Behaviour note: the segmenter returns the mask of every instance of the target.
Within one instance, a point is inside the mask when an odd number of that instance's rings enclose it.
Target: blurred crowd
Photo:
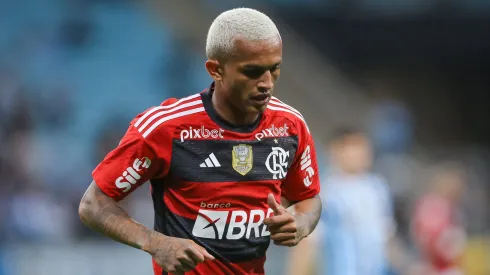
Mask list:
[[[150,15],[144,6],[129,0],[9,0],[0,2],[0,255],[2,244],[67,244],[101,237],[82,226],[76,213],[81,196],[91,180],[91,171],[107,152],[116,146],[127,127],[129,120],[139,112],[172,96],[179,97],[198,92],[208,85],[209,80],[202,67],[204,54],[197,53],[172,39],[172,32]],[[320,137],[316,140],[318,151],[324,151],[325,163],[321,169],[325,180],[322,188],[333,192],[324,194],[324,201],[330,201],[337,192],[346,195],[346,205],[336,207],[349,214],[368,209],[350,202],[373,199],[363,192],[364,183],[378,182],[386,202],[374,201],[370,209],[386,211],[391,227],[374,224],[371,236],[382,233],[380,244],[390,243],[387,250],[379,253],[392,255],[387,263],[392,266],[391,272],[414,272],[421,275],[432,261],[461,267],[475,274],[490,274],[487,263],[489,250],[489,156],[485,149],[476,145],[454,148],[430,149],[418,146],[414,136],[417,121],[403,102],[385,96],[375,100],[370,117],[360,124],[367,125],[347,141],[354,148],[332,143],[332,139]],[[330,249],[336,245],[329,242],[328,228],[340,221],[332,222],[332,216],[368,226],[373,225],[370,213],[366,212],[366,217],[349,217],[331,211],[328,202],[316,237],[327,241],[316,242]],[[152,226],[153,216],[148,190],[143,188],[124,202],[130,213],[143,223]],[[351,167],[367,178],[332,178],[331,172],[342,170],[340,166]],[[356,252],[354,246],[342,260],[346,265]],[[352,182],[359,187],[354,191],[344,190],[344,185]],[[337,233],[353,234],[347,226]],[[364,149],[369,151],[368,156],[361,156]],[[318,248],[310,247],[303,255]],[[370,175],[377,175],[373,182]]]
[[[412,173],[416,171],[423,174],[404,179],[405,183],[415,189],[408,193],[406,188],[402,194],[372,165],[376,163],[374,144],[366,133],[355,129],[344,128],[336,131],[325,146],[328,163],[322,177],[323,188],[321,194],[324,207],[319,227],[312,236],[300,244],[291,254],[289,264],[290,274],[309,274],[310,270],[316,270],[317,274],[341,275],[352,274],[411,274],[415,275],[472,274],[487,274],[485,259],[489,257],[487,243],[468,244],[468,229],[473,220],[478,220],[478,210],[465,208],[479,207],[484,201],[476,202],[480,199],[473,194],[469,200],[465,200],[470,182],[468,171],[462,162],[438,161],[425,168],[415,167],[408,168]],[[407,174],[393,172],[400,178]],[[485,190],[477,187],[478,193]],[[425,186],[417,186],[418,182]]]
[[[1,1],[0,7],[0,242],[64,242],[85,237],[90,231],[84,230],[75,213],[84,190],[91,180],[91,171],[107,152],[116,146],[121,136],[127,128],[129,120],[138,113],[170,96],[182,96],[199,91],[208,84],[204,71],[196,69],[202,58],[171,40],[171,32],[163,27],[157,19],[152,17],[143,5],[133,1],[52,0],[38,1],[23,0],[19,1]],[[176,72],[188,72],[193,81],[186,81],[185,73],[176,78]]]

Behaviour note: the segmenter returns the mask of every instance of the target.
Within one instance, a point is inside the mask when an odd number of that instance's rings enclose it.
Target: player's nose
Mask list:
[[[266,71],[262,76],[258,84],[258,87],[261,92],[266,92],[272,89],[274,84],[272,75],[270,71]]]

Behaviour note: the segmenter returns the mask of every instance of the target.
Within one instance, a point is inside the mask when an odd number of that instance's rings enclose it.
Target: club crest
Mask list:
[[[253,157],[252,146],[250,145],[241,144],[233,147],[232,154],[232,166],[236,172],[237,171],[240,174],[244,176],[245,175],[252,169],[253,163]]]

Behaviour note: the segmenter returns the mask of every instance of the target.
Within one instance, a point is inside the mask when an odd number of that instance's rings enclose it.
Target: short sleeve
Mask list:
[[[318,194],[320,190],[320,185],[318,167],[315,148],[313,140],[306,125],[301,121],[298,133],[298,152],[297,152],[293,163],[289,170],[286,178],[282,185],[282,196],[283,196],[290,201],[295,202],[311,198]]]
[[[162,177],[163,165],[164,161],[157,154],[155,149],[142,136],[135,127],[131,125],[119,144],[114,150],[107,154],[103,161],[96,167],[92,174],[94,180],[101,190],[107,195],[116,200],[121,200],[144,183],[151,179]]]

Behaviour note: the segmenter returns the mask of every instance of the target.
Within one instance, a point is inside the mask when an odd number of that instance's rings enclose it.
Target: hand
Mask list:
[[[278,203],[276,201],[273,195],[269,193],[268,198],[268,203],[269,207],[273,210],[274,216],[265,219],[264,224],[268,226],[268,229],[271,234],[270,237],[274,242],[274,244],[282,246],[294,246],[298,244],[300,240],[307,236],[307,232],[306,234],[307,229],[304,220],[299,216],[295,215]]]
[[[175,275],[184,275],[184,273],[193,270],[198,264],[208,260],[214,260],[214,257],[210,254],[202,247],[197,244],[192,240],[170,237],[159,234],[156,238],[152,240],[149,252],[152,256],[158,265],[166,271]]]

